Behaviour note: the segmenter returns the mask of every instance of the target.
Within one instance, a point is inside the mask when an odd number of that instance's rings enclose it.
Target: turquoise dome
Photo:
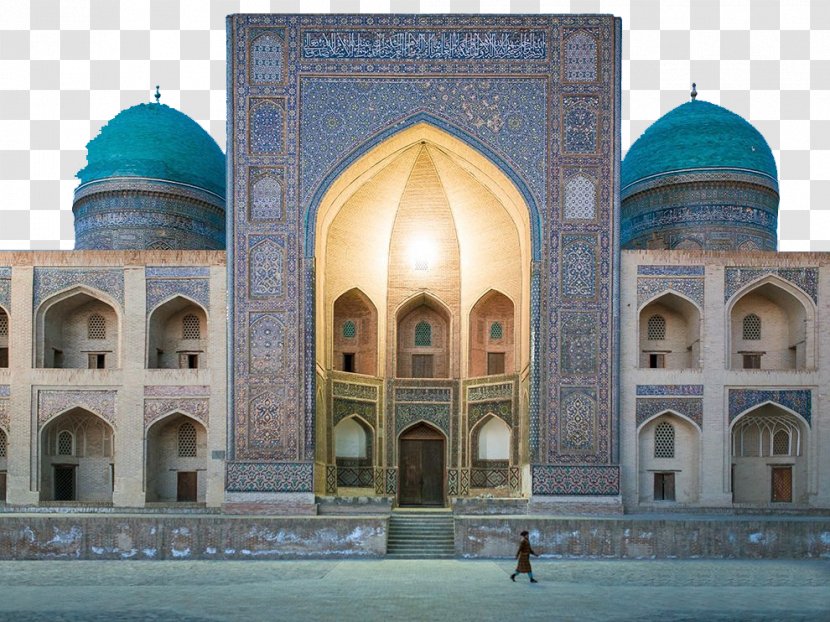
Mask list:
[[[113,118],[87,146],[87,165],[76,174],[82,184],[117,177],[139,177],[184,183],[206,190],[224,198],[226,187],[225,181],[226,171],[224,154],[212,137],[190,117],[164,104],[148,103],[134,106],[121,112]]]
[[[633,183],[658,175],[695,169],[745,171],[762,174],[777,184],[777,169],[772,153],[763,136],[748,122],[740,116],[720,106],[708,102],[693,100],[675,108],[653,123],[631,147],[621,165],[621,184],[623,191]]]

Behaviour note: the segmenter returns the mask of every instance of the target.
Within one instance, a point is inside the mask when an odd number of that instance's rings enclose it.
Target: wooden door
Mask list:
[[[197,502],[197,472],[193,471],[188,472],[180,471],[177,474],[177,502]]]
[[[420,424],[402,435],[399,448],[399,466],[400,480],[399,505],[434,506],[443,506],[445,501],[444,494],[444,437],[436,430],[424,424]]]
[[[772,482],[772,489],[771,498],[772,502],[792,502],[792,466],[785,466],[783,467],[773,467],[771,480]]]
[[[54,500],[59,501],[71,501],[75,500],[75,469],[74,465],[54,465]]]

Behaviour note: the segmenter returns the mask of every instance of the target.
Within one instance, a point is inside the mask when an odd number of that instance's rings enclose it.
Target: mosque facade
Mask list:
[[[830,313],[828,257],[820,253],[776,253],[779,188],[774,156],[759,132],[738,115],[695,97],[655,122],[620,160],[622,25],[612,16],[342,15],[235,15],[228,18],[228,155],[190,118],[158,101],[121,111],[90,143],[74,201],[76,251],[0,252],[0,499],[19,506],[208,507],[243,513],[318,513],[354,499],[370,500],[373,508],[477,506],[485,511],[523,513],[722,510],[796,511],[830,507],[830,407],[822,390],[829,382],[830,333],[821,326]]]

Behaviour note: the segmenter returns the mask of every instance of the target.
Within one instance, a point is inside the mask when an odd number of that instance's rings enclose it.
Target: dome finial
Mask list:
[[[160,103],[160,97],[161,97],[159,89],[159,85],[156,85],[156,91],[154,95],[157,104]]]
[[[697,92],[696,87],[696,83],[692,83],[692,90],[690,94],[691,96],[691,100],[693,101],[695,100],[698,93]]]

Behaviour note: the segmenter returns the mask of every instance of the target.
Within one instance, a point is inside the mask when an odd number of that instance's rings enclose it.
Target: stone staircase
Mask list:
[[[387,557],[401,559],[431,559],[454,558],[454,520],[451,510],[427,511],[395,510],[390,515],[387,545]]]

